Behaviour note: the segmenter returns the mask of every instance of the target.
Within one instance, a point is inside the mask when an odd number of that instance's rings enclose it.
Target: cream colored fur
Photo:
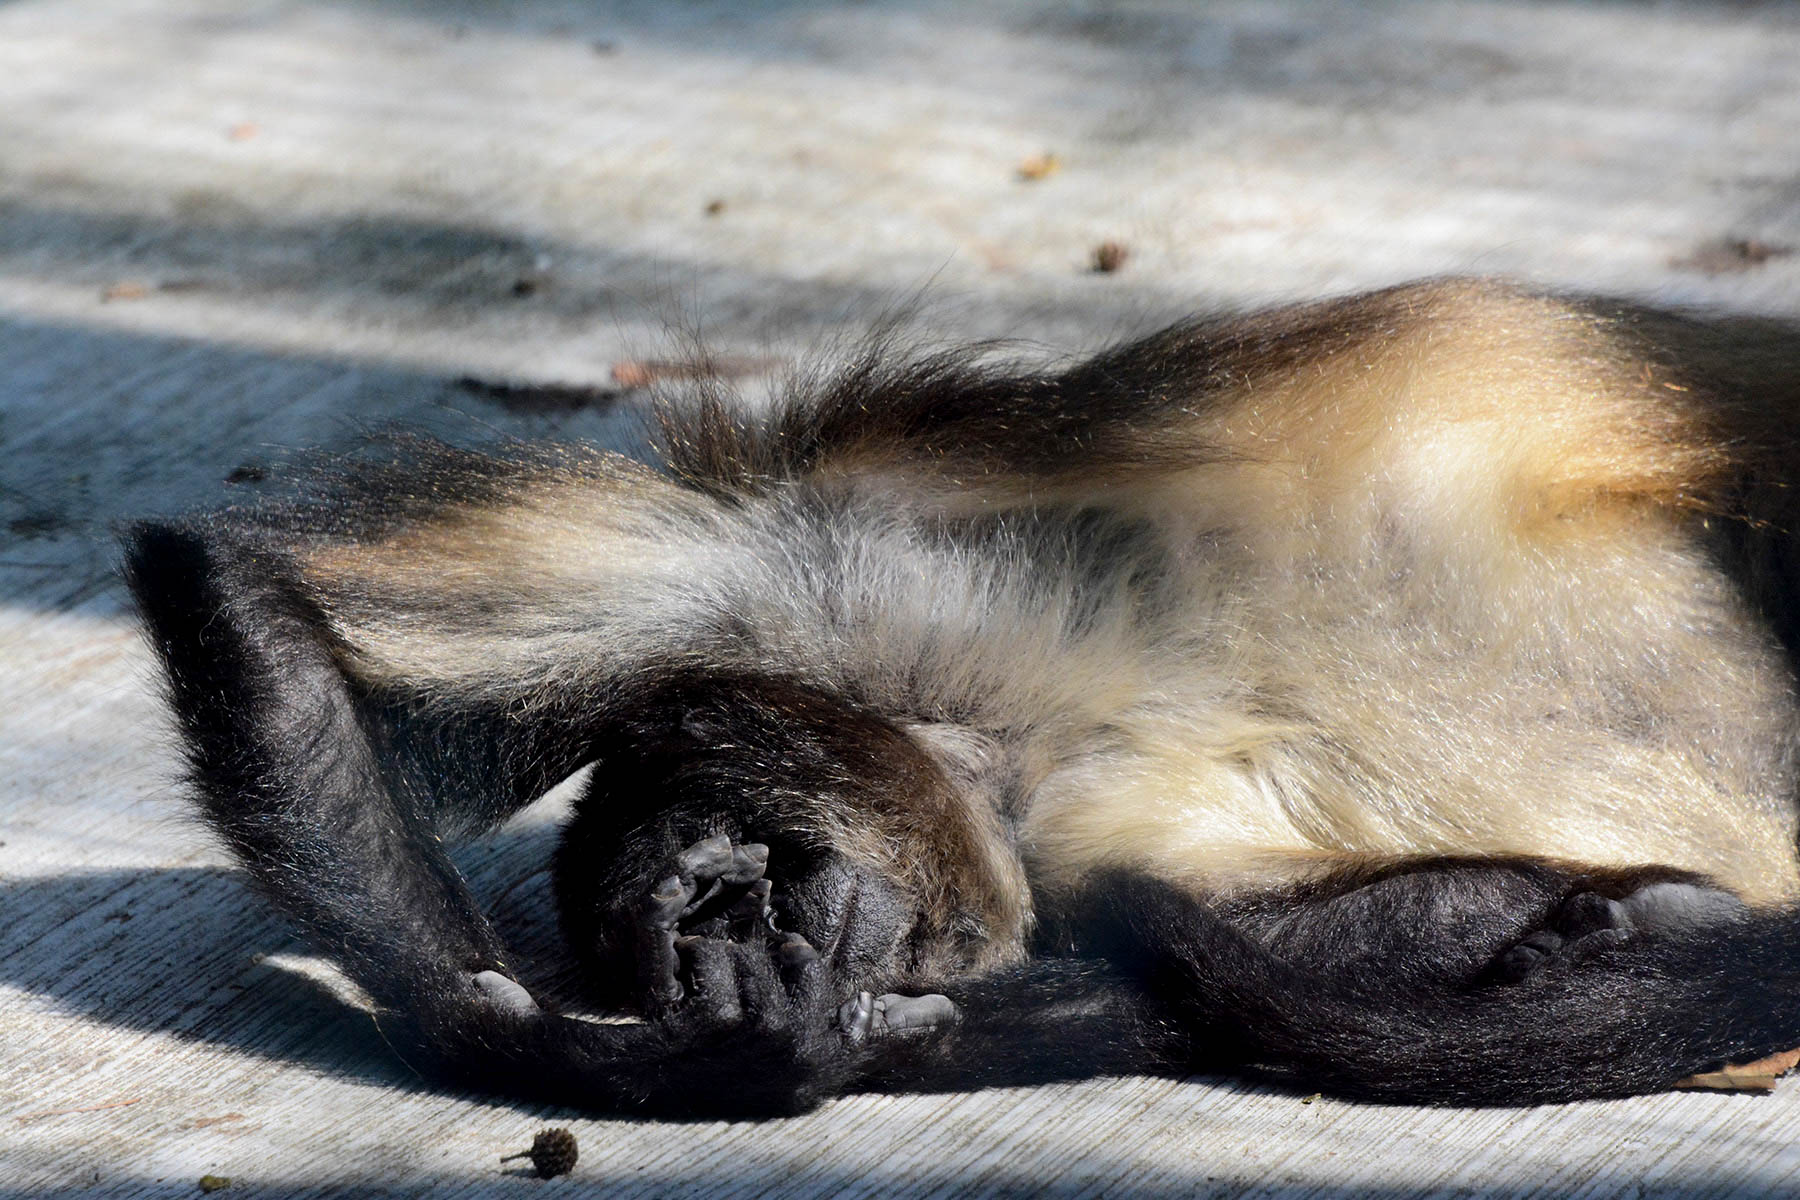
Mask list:
[[[727,505],[635,465],[599,455],[523,483],[497,505],[447,507],[436,519],[371,545],[317,547],[305,567],[357,672],[373,684],[504,691],[526,707],[552,685],[592,686],[681,663],[774,671],[852,695],[905,723],[957,784],[994,855],[1020,855],[1035,887],[1066,887],[1100,866],[1140,865],[1208,892],[1276,886],[1349,865],[1424,855],[1525,855],[1598,866],[1660,864],[1700,872],[1758,906],[1797,900],[1794,683],[1781,651],[1703,544],[1710,490],[1733,467],[1704,396],[1587,309],[1484,284],[1436,283],[1370,298],[1366,333],[1322,342],[1291,361],[1196,394],[1179,420],[1140,432],[1196,449],[1191,467],[1096,463],[1030,476],[964,477],[937,461],[865,446]]]

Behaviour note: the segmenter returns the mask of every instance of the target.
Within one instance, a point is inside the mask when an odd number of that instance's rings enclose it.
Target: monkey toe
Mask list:
[[[837,1016],[837,1021],[847,1040],[853,1044],[860,1044],[868,1040],[874,1028],[875,1020],[874,994],[865,991],[858,993],[840,1007]]]
[[[955,1023],[961,1017],[958,1008],[946,995],[934,993],[913,997],[891,994],[878,997],[876,1003],[885,1020],[887,1031],[901,1033],[924,1032]]]
[[[496,971],[486,970],[472,976],[471,982],[486,1002],[497,1010],[519,1017],[537,1016],[541,1010],[528,991],[521,985]]]
[[[954,1023],[960,1019],[960,1011],[947,996],[935,993],[912,997],[889,993],[878,997],[866,991],[858,993],[838,1009],[838,1025],[844,1036],[852,1045],[858,1045],[887,1036],[923,1034]]]
[[[1725,890],[1700,884],[1670,881],[1647,885],[1634,891],[1619,902],[1630,928],[1656,931],[1696,928],[1730,924],[1746,916],[1749,910],[1737,896]]]
[[[1565,940],[1561,934],[1548,929],[1536,931],[1501,954],[1495,962],[1495,973],[1501,982],[1519,982],[1538,970],[1563,947]]]
[[[1502,982],[1517,983],[1540,970],[1555,957],[1597,953],[1633,935],[1634,931],[1660,927],[1645,917],[1657,917],[1672,908],[1684,913],[1702,909],[1709,914],[1734,910],[1708,903],[1713,896],[1724,897],[1726,904],[1742,909],[1734,897],[1709,889],[1683,884],[1654,884],[1615,900],[1596,891],[1578,892],[1566,898],[1548,917],[1544,927],[1531,933],[1496,957],[1492,974]]]
[[[1631,928],[1632,924],[1623,903],[1592,891],[1575,893],[1560,905],[1550,920],[1550,927],[1569,940],[1579,939],[1604,930]]]

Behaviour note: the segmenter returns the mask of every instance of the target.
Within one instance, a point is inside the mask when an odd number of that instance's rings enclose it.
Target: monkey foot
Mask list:
[[[1495,959],[1494,973],[1501,982],[1519,982],[1560,954],[1598,950],[1619,942],[1637,931],[1663,931],[1728,923],[1746,911],[1742,902],[1728,892],[1698,884],[1679,882],[1660,882],[1641,887],[1615,900],[1592,890],[1571,895],[1551,914],[1544,927],[1531,933]]]

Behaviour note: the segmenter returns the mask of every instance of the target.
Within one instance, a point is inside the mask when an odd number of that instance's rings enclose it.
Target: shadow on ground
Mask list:
[[[0,882],[0,981],[46,998],[66,1013],[124,1029],[160,1033],[310,1067],[327,1074],[401,1087],[424,1087],[393,1053],[341,979],[309,957],[285,925],[252,896],[244,877],[230,869],[207,867],[145,868],[80,871]],[[545,868],[558,831],[548,824],[523,830],[506,830],[472,845],[458,855],[475,890],[521,965],[521,977],[539,995],[567,1005],[576,999],[576,981],[562,950]]]

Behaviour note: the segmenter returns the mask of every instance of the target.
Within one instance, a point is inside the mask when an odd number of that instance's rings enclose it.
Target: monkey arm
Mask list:
[[[162,660],[202,812],[263,894],[382,1006],[384,1030],[410,1063],[443,1079],[524,1096],[612,1109],[722,1113],[791,1111],[832,1087],[842,1053],[822,962],[792,947],[784,955],[720,942],[697,949],[695,1000],[649,1024],[601,1024],[546,1013],[513,980],[507,953],[445,852],[437,815],[394,787],[378,743],[396,735],[374,721],[334,659],[318,618],[280,551],[229,530],[144,524],[128,536],[129,577]],[[511,803],[573,766],[586,747],[581,729],[551,721],[522,723],[464,708],[439,729],[514,737],[485,760],[522,766],[494,777]]]

